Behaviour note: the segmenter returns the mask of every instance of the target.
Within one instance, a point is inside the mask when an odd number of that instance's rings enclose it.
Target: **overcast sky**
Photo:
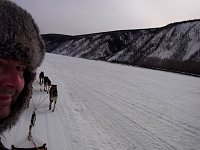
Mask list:
[[[32,14],[39,27],[42,34],[51,33],[56,33],[70,35],[74,35],[94,33],[108,31],[131,29],[139,29],[159,27],[164,26],[170,23],[188,20],[196,19],[200,19],[200,0],[12,0]]]

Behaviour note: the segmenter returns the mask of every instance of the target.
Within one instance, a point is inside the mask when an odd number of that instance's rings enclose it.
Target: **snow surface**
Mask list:
[[[167,72],[152,70],[122,65],[90,60],[52,54],[47,53],[43,65],[38,69],[38,73],[42,70],[51,79],[52,83],[58,85],[59,98],[54,112],[48,111],[48,94],[39,90],[44,88],[39,86],[38,81],[34,82],[33,96],[29,107],[23,114],[18,124],[9,131],[5,132],[2,137],[2,141],[8,148],[12,145],[23,147],[33,147],[27,139],[28,129],[30,123],[31,115],[35,106],[37,107],[36,114],[36,123],[32,131],[34,142],[39,146],[46,142],[49,150],[149,150],[200,150],[200,78]]]

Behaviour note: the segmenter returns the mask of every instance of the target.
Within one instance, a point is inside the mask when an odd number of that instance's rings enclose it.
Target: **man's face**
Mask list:
[[[11,106],[12,104],[17,98],[23,89],[24,87],[24,72],[26,68],[26,65],[20,61],[8,59],[4,59],[0,58],[0,120],[5,118],[8,117],[11,111]]]

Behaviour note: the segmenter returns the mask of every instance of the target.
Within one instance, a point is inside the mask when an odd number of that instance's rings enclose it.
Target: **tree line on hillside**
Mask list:
[[[137,66],[154,69],[163,70],[174,72],[176,72],[186,74],[199,76],[200,74],[200,62],[195,62],[187,60],[185,61],[178,60],[172,59],[166,59],[168,58],[163,59],[156,57],[148,57],[144,59],[139,61],[138,63],[133,62],[129,62],[117,61],[115,60],[111,62],[116,63],[117,63],[129,65]]]

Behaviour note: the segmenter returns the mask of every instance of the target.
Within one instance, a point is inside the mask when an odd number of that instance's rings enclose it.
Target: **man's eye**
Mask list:
[[[5,61],[0,60],[0,69],[1,71],[5,69],[6,68],[7,68]]]
[[[24,71],[23,72],[27,69],[26,68],[25,66],[17,66],[16,69],[20,71]]]
[[[5,65],[5,61],[1,60],[0,59],[0,64],[1,66]]]

